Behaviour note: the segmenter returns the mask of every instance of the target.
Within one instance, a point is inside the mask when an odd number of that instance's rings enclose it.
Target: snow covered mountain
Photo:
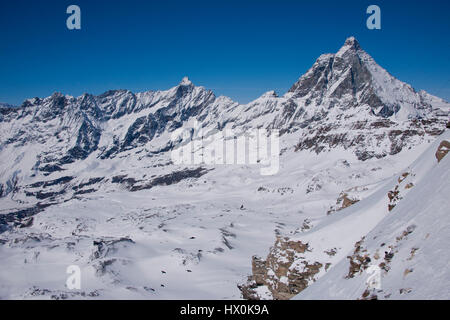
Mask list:
[[[334,221],[329,221],[317,229],[318,233],[323,232],[332,224],[341,224],[340,229],[329,230],[327,241],[341,237],[349,230],[356,241],[352,251],[347,258],[338,253],[332,258],[337,265],[310,287],[300,293],[295,299],[449,299],[448,287],[450,283],[448,271],[449,264],[447,244],[450,239],[450,220],[448,216],[450,204],[448,197],[450,193],[450,157],[446,157],[438,162],[434,154],[441,143],[450,139],[449,131],[434,143],[397,179],[393,179],[376,193],[360,202],[357,206],[343,214]],[[368,286],[367,281],[370,275],[368,271],[371,266],[376,266],[380,271],[378,288]],[[394,193],[398,204],[386,215],[386,200],[390,200]],[[332,245],[340,246],[342,241],[334,241]],[[366,223],[354,223],[360,219],[366,220]],[[384,193],[387,189],[391,189],[390,193]],[[311,236],[315,232],[311,229]],[[339,233],[333,235],[333,231]]]
[[[15,106],[5,103],[1,103],[0,101],[0,108],[14,108]]]
[[[371,58],[352,36],[337,53],[323,55],[282,97],[271,91],[245,106],[225,97],[216,97],[212,91],[196,86],[187,77],[170,90],[133,93],[127,90],[113,90],[97,96],[85,94],[77,98],[57,93],[49,97],[28,99],[19,107],[0,107],[0,257],[4,267],[0,272],[0,298],[52,297],[57,298],[107,297],[116,298],[246,298],[290,298],[326,273],[330,274],[355,243],[354,237],[368,234],[386,213],[382,211],[359,218],[373,221],[360,226],[349,224],[358,231],[351,238],[331,231],[342,226],[341,216],[363,204],[363,199],[374,196],[393,176],[397,176],[448,129],[450,104],[423,91],[417,92],[410,86],[394,78]],[[195,120],[207,135],[230,127],[240,134],[254,128],[280,131],[280,172],[273,176],[261,176],[256,167],[248,166],[176,165],[170,157],[175,146],[170,134],[181,128],[190,129]],[[268,278],[244,280],[252,271],[252,255],[262,256],[275,243],[290,250],[284,237],[302,237],[302,232],[321,224],[333,226],[323,229],[323,236],[333,235],[345,239],[331,259],[314,258],[303,260],[310,270],[305,281],[298,273],[270,278],[274,286],[267,287]],[[80,265],[85,281],[82,290],[69,291],[65,286],[66,266]],[[267,264],[261,258],[253,259],[253,268]],[[304,253],[318,248],[303,247]]]

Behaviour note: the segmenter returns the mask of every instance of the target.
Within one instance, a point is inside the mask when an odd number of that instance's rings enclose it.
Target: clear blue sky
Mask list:
[[[354,35],[364,48],[382,66],[399,79],[450,101],[450,0],[407,1],[403,0],[307,1],[259,0],[159,1],[115,0],[42,0],[38,1],[2,0],[0,4],[0,101],[19,105],[25,98],[47,96],[56,91],[76,96],[85,92],[99,94],[110,89],[128,89],[135,91],[166,89],[176,85],[186,74],[196,84],[214,90],[217,95],[226,95],[240,102],[247,102],[272,89],[282,94],[311,66],[320,54],[337,51],[348,36]],[[81,6],[82,28],[79,32],[66,29],[66,9],[71,3]],[[372,3],[381,7],[382,30],[367,30],[365,10]]]

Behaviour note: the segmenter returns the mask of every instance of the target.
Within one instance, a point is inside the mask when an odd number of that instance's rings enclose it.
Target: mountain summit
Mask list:
[[[403,120],[414,118],[425,118],[429,115],[433,108],[430,101],[436,98],[424,93],[417,93],[411,86],[396,79],[376,63],[374,59],[361,48],[358,42],[354,37],[350,37],[345,42],[342,48],[335,54],[327,54],[320,56],[310,70],[297,81],[289,91],[295,97],[304,98],[308,105],[312,103],[312,107],[331,108],[336,105],[343,109],[368,106],[373,114],[386,118],[394,116]]]
[[[352,48],[354,48],[356,50],[360,49],[360,47],[359,43],[355,37],[351,36],[352,37],[347,38],[344,44],[344,48],[346,46]]]
[[[188,77],[186,76],[185,76],[180,83],[180,85],[192,85],[192,83]]]

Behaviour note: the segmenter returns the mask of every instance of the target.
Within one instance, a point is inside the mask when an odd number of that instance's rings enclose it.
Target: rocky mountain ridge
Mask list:
[[[424,92],[417,92],[410,86],[394,78],[378,65],[360,46],[352,36],[337,53],[322,55],[307,73],[300,78],[284,96],[278,97],[273,91],[246,105],[240,105],[225,97],[216,97],[212,91],[196,86],[186,78],[175,87],[165,91],[151,91],[135,94],[127,90],[112,90],[98,96],[85,94],[77,98],[56,93],[44,99],[36,98],[26,100],[20,108],[2,108],[0,119],[0,153],[16,153],[16,158],[3,162],[0,178],[4,196],[13,190],[11,185],[30,178],[44,177],[58,172],[71,171],[70,166],[91,157],[102,160],[143,154],[150,158],[159,153],[169,151],[173,147],[167,136],[176,129],[187,126],[192,119],[197,120],[206,131],[219,130],[229,125],[241,131],[251,128],[277,129],[297,140],[295,144],[284,146],[298,150],[309,150],[319,153],[335,148],[351,149],[361,161],[375,157],[380,158],[398,153],[406,146],[411,147],[420,142],[441,134],[448,123],[449,104]]]

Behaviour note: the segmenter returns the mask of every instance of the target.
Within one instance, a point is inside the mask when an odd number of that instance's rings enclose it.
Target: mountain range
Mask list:
[[[448,158],[435,159],[436,151],[447,154],[450,103],[414,88],[392,76],[364,51],[354,37],[349,37],[336,54],[322,54],[310,69],[282,96],[271,90],[249,104],[240,104],[194,84],[186,77],[170,90],[135,93],[127,90],[112,90],[97,96],[87,94],[77,97],[56,93],[49,97],[28,99],[20,106],[1,105],[0,111],[0,255],[3,267],[0,273],[0,298],[51,298],[55,299],[114,298],[160,299],[165,298],[223,299],[358,298],[448,298],[449,274],[445,265],[449,258],[444,246],[448,239]],[[238,134],[254,129],[278,130],[280,135],[280,172],[272,176],[261,176],[257,168],[247,165],[214,166],[203,164],[181,165],[172,163],[171,153],[176,146],[171,136],[176,129],[190,130],[193,122],[199,123],[206,136],[230,127]],[[365,283],[365,271],[374,260],[381,266],[382,278],[390,280],[387,288],[372,290]],[[66,268],[71,265],[81,266],[83,287],[78,290],[68,290]],[[435,275],[439,281],[425,283],[419,278]]]

